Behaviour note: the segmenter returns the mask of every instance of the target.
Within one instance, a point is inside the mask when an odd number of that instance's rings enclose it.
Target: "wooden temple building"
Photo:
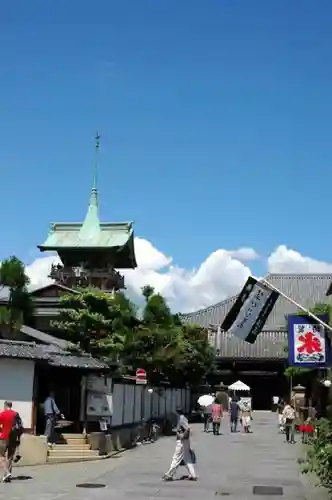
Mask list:
[[[218,357],[218,374],[214,384],[222,383],[229,385],[239,379],[250,386],[254,403],[256,409],[270,409],[272,396],[282,396],[289,393],[288,380],[284,377],[287,355],[285,348],[287,344],[287,315],[298,312],[290,302],[280,296],[275,305],[262,332],[258,336],[254,344],[247,343],[225,332],[220,330],[220,325],[237,298],[237,295],[195,312],[181,315],[182,319],[187,322],[201,325],[208,329],[211,344],[216,348]],[[296,302],[309,309],[318,303],[331,303],[331,292],[332,274],[269,274],[266,279],[271,284]]]

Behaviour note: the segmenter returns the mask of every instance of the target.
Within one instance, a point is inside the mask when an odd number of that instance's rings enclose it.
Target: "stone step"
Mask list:
[[[61,433],[61,436],[66,439],[68,438],[75,439],[81,439],[81,438],[85,439],[84,435],[81,433]]]
[[[51,448],[48,451],[47,463],[59,463],[76,462],[96,460],[103,458],[99,454],[98,450],[91,450],[86,438],[83,434],[77,434],[63,433],[62,438],[63,442],[59,442]]]
[[[62,463],[77,462],[92,461],[101,460],[105,458],[105,457],[97,455],[86,456],[78,455],[65,455],[61,454],[63,455],[53,455],[48,457],[47,462],[49,464]]]
[[[62,449],[66,449],[68,448],[78,450],[90,450],[90,446],[89,443],[83,442],[82,443],[73,441],[75,442],[65,443],[58,443],[54,445],[53,446],[52,450]]]
[[[81,434],[62,434],[62,440],[66,443],[71,445],[72,444],[86,444],[87,442],[87,440],[85,436]],[[63,444],[59,439],[59,443],[57,444]]]
[[[55,456],[98,456],[98,450],[84,449],[79,449],[68,447],[65,445],[62,446],[57,448],[50,449],[48,452],[48,457]]]

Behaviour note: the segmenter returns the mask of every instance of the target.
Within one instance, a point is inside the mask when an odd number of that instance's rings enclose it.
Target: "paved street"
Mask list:
[[[111,459],[83,464],[65,464],[30,468],[24,467],[15,469],[20,476],[10,484],[0,484],[0,499],[4,498],[14,500],[43,500],[128,499],[158,499],[165,500],[173,498],[195,499],[206,500],[218,497],[229,497],[235,500],[265,499],[270,498],[267,491],[262,495],[253,495],[253,486],[281,487],[283,491],[283,498],[291,500],[307,500],[313,498],[312,491],[307,490],[300,475],[297,460],[300,445],[286,445],[283,436],[277,434],[276,415],[266,412],[259,412],[254,415],[253,434],[245,435],[241,433],[230,434],[226,420],[222,428],[223,435],[216,437],[211,434],[203,434],[201,425],[194,425],[193,447],[197,453],[199,481],[195,483],[184,481],[177,481],[170,483],[164,483],[159,479],[169,466],[174,447],[174,438],[164,438],[153,444],[142,446]],[[76,488],[78,483],[93,483],[106,486],[95,489]],[[315,491],[315,500],[322,498]],[[181,468],[179,475],[185,471]]]

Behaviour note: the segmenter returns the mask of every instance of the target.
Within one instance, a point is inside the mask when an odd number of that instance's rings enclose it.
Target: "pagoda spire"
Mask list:
[[[95,138],[95,158],[93,176],[92,194],[94,193],[97,197],[97,206],[98,204],[98,191],[97,186],[98,182],[98,159],[100,144],[100,136],[98,132],[97,131]]]
[[[92,241],[99,238],[101,229],[100,228],[99,210],[98,193],[97,181],[98,167],[98,157],[100,145],[100,136],[97,131],[95,138],[95,159],[93,173],[93,181],[91,193],[87,213],[79,233],[79,237],[81,240],[94,242]]]

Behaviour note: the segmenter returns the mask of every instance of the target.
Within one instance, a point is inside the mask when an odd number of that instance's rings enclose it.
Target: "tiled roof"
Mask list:
[[[103,370],[108,366],[97,360],[91,356],[86,354],[87,355],[76,355],[68,353],[64,353],[60,355],[56,354],[51,356],[49,360],[49,364],[53,366],[64,367],[68,367],[86,369],[90,369]]]
[[[270,274],[265,278],[271,284],[296,302],[307,308],[311,308],[317,303],[327,302],[332,303],[332,297],[326,297],[326,293],[332,280],[332,274]],[[183,314],[181,316],[183,320],[189,323],[195,323],[205,327],[211,325],[220,325],[236,300],[237,296],[235,296],[211,306],[193,313]],[[264,329],[269,331],[273,330],[277,330],[285,328],[287,315],[298,312],[298,308],[282,297],[280,296],[269,317]]]
[[[63,285],[55,282],[53,282],[43,286],[38,286],[32,285],[28,287],[29,293],[30,295],[34,295],[39,292],[41,292],[47,290],[51,288],[55,288],[74,294],[79,294],[79,291],[76,290]],[[56,298],[59,300],[58,296]],[[49,298],[51,297],[46,297]]]
[[[0,339],[0,357],[10,357],[24,359],[39,360],[43,360],[47,359],[48,355],[44,350],[42,345],[38,345],[32,342],[12,341]]]
[[[286,358],[285,347],[287,344],[287,331],[265,331],[259,334],[255,343],[254,344],[250,344],[241,340],[226,332],[219,332],[209,332],[209,341],[216,349],[218,357],[226,359],[252,359],[281,360]]]
[[[27,326],[23,325],[20,330],[22,333],[36,340],[46,344],[57,346],[62,349],[66,349],[70,347],[70,343],[68,341],[55,337],[51,335]]]
[[[84,369],[101,370],[106,369],[108,366],[87,354],[81,355],[62,350],[59,347],[52,345],[37,344],[33,342],[15,341],[0,339],[0,357],[23,359],[29,359],[37,361],[44,361],[53,366]]]

